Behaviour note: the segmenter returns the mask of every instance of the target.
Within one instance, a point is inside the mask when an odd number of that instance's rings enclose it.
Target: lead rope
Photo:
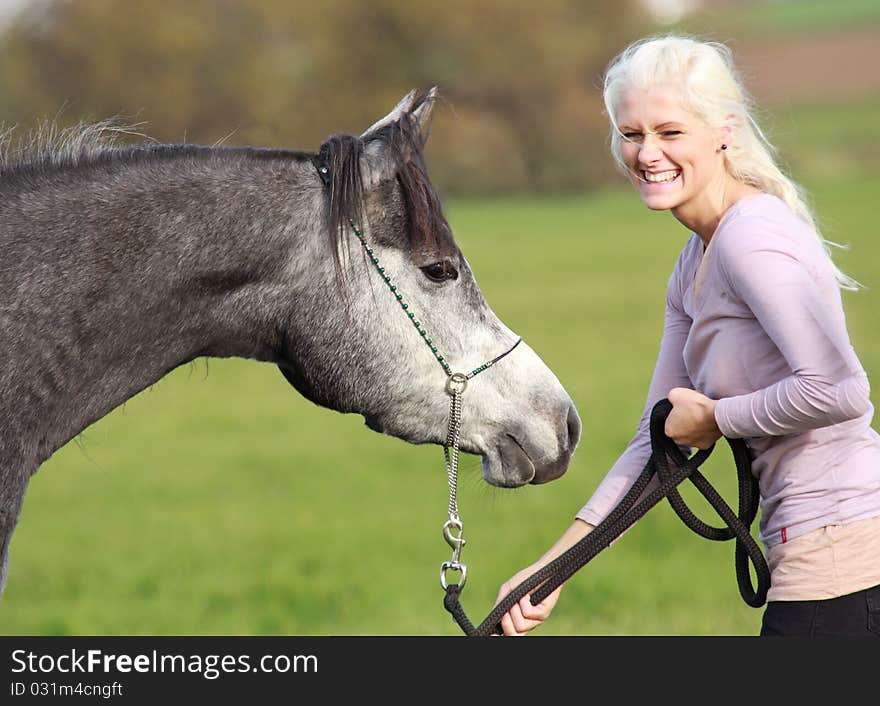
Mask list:
[[[448,519],[443,526],[443,537],[453,550],[451,560],[441,564],[440,579],[441,585],[446,591],[450,585],[455,585],[459,591],[465,586],[468,567],[459,560],[466,541],[463,536],[463,523],[459,515],[457,501],[458,464],[462,409],[462,395],[466,388],[469,380],[491,367],[514,350],[522,342],[521,337],[506,351],[476,368],[467,374],[452,372],[450,365],[438,348],[399,290],[392,277],[380,263],[378,256],[354,222],[348,220],[364,251],[396,300],[436,359],[447,376],[446,392],[451,396],[447,436],[443,446],[449,489]],[[461,574],[459,584],[448,584],[446,576],[448,571],[455,571]],[[318,170],[326,184],[329,180],[325,166],[319,166]]]
[[[736,537],[735,568],[741,596],[750,607],[761,607],[765,602],[770,583],[770,572],[762,552],[750,533],[750,527],[757,513],[758,501],[757,482],[751,472],[748,450],[741,439],[727,439],[734,454],[739,480],[739,513],[735,514],[697,469],[712,452],[712,448],[699,451],[687,459],[677,445],[663,431],[666,418],[672,409],[671,403],[665,398],[652,408],[650,428],[651,432],[652,456],[623,499],[596,528],[566,552],[537,571],[518,585],[497,604],[482,623],[476,627],[472,624],[459,602],[460,586],[448,585],[444,605],[467,636],[502,635],[500,620],[527,593],[534,606],[541,602],[665,497],[690,529],[707,538],[720,541]],[[685,505],[675,488],[687,478],[691,480],[727,524],[727,528],[713,528],[698,520]],[[639,501],[649,482],[656,474],[660,485]],[[748,561],[754,566],[758,588],[753,590]],[[676,467],[670,471],[669,459]]]

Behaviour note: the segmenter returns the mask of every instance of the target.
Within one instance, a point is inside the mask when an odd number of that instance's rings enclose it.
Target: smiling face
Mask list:
[[[656,85],[646,88],[629,88],[622,96],[616,112],[616,123],[623,138],[620,143],[620,154],[630,179],[649,209],[697,212],[707,210],[717,194],[722,194],[728,177],[721,148],[725,131],[713,129],[683,105],[678,90],[670,85]]]

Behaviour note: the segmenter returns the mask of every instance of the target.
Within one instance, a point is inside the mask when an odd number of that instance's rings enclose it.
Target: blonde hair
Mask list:
[[[624,92],[633,87],[642,88],[659,84],[672,84],[680,89],[683,104],[712,128],[721,128],[730,124],[732,115],[738,135],[725,150],[725,168],[734,179],[782,199],[796,216],[808,224],[826,252],[839,285],[846,289],[857,289],[861,286],[837,267],[832,261],[830,246],[841,247],[822,236],[802,188],[784,173],[774,158],[776,151],[754,119],[752,100],[744,88],[729,48],[722,43],[699,40],[691,37],[670,35],[646,38],[631,44],[609,64],[604,77],[604,99],[607,114],[611,122],[611,151],[618,165],[627,172],[621,153],[622,136],[616,122],[617,107]]]

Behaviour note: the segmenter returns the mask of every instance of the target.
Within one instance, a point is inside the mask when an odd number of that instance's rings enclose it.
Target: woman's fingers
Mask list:
[[[531,604],[531,595],[524,596],[505,613],[501,620],[501,624],[504,634],[508,636],[521,636],[541,625],[549,616],[561,591],[560,586],[543,601],[536,605]],[[507,595],[511,589],[505,584],[501,591],[497,602]]]
[[[672,388],[668,394],[668,399],[673,407],[665,422],[664,433],[678,444],[703,449],[708,448],[720,438],[721,434],[714,417],[715,401],[696,391],[685,388]]]
[[[541,624],[541,621],[531,620],[523,616],[520,604],[516,604],[502,617],[501,624],[505,636],[522,636],[536,627]]]
[[[531,595],[524,596],[519,602],[518,606],[525,620],[539,623],[545,621],[549,616],[555,604],[555,599],[551,600],[555,594],[558,598],[558,589],[546,599],[536,605],[531,604]]]

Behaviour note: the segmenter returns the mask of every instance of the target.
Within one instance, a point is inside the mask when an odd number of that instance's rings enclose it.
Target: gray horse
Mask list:
[[[320,406],[363,415],[369,428],[416,444],[445,442],[449,401],[438,357],[453,370],[468,371],[510,349],[518,337],[492,313],[451,233],[425,169],[424,144],[436,90],[422,97],[413,90],[385,117],[359,136],[334,135],[315,153],[263,149],[149,144],[118,146],[89,138],[107,131],[85,129],[68,135],[65,142],[0,162],[0,415],[0,593],[7,578],[9,545],[31,476],[56,450],[100,418],[177,367],[202,356],[241,357],[274,363],[299,392]],[[565,473],[582,429],[575,407],[556,377],[524,342],[495,366],[472,379],[465,397],[460,445],[463,452],[482,455],[482,475],[491,485],[509,487],[549,481]],[[401,309],[393,291],[403,292],[421,320],[417,328]],[[381,274],[354,233],[355,226],[383,262]],[[430,331],[431,347],[420,330]]]

